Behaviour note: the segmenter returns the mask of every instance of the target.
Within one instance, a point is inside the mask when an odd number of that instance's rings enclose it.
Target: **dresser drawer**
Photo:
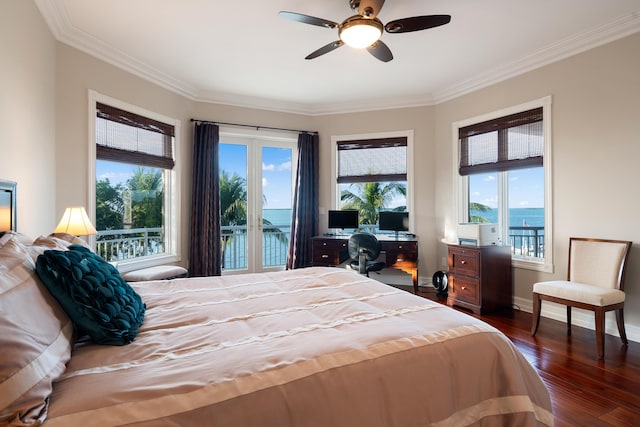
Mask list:
[[[458,248],[454,249],[450,249],[449,252],[450,261],[449,266],[451,272],[455,274],[464,274],[469,276],[478,277],[479,275],[479,262],[480,254],[478,250],[470,249],[461,249]]]
[[[455,299],[472,304],[477,305],[479,304],[479,280],[461,276],[454,275],[450,280],[451,292],[455,294]]]
[[[400,266],[408,263],[413,265],[417,263],[418,259],[418,251],[417,244],[413,242],[384,242],[381,249],[386,252],[385,262],[388,267],[397,265]]]
[[[334,266],[339,264],[348,258],[348,247],[346,241],[338,240],[314,240],[312,243],[312,255],[313,265],[320,266]]]

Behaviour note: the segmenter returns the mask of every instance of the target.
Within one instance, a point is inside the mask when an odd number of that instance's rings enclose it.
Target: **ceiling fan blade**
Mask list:
[[[393,55],[391,51],[386,44],[379,40],[374,43],[371,46],[367,47],[367,51],[372,55],[381,61],[385,62],[389,62],[393,59]]]
[[[375,18],[379,13],[384,3],[384,0],[361,0],[359,5],[358,12],[361,15],[370,18]]]
[[[428,15],[426,16],[418,16],[400,19],[389,22],[385,26],[385,30],[390,33],[403,33],[417,31],[436,27],[447,24],[451,21],[451,15]]]
[[[334,29],[338,27],[338,24],[332,21],[327,20],[294,12],[282,11],[278,14],[283,17],[294,21],[327,28]]]
[[[308,60],[313,59],[330,52],[336,49],[344,44],[344,42],[340,40],[339,40],[332,42],[318,49],[310,54],[304,59]]]

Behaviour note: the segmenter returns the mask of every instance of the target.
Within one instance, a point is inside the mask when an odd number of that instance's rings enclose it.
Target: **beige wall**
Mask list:
[[[55,227],[57,221],[53,208],[56,202],[55,125],[55,80],[56,44],[39,12],[33,3],[20,0],[3,0],[0,5],[0,126],[2,133],[0,140],[0,178],[18,182],[17,223],[20,231],[33,236],[47,233]]]
[[[192,130],[191,118],[247,123],[289,128],[316,130],[320,132],[321,178],[320,205],[326,209],[331,207],[331,136],[407,130],[414,130],[415,210],[416,233],[420,236],[420,255],[421,282],[428,282],[446,252],[443,238],[445,224],[454,222],[451,194],[453,182],[451,123],[550,95],[552,99],[554,233],[555,273],[546,274],[520,269],[514,270],[516,303],[525,309],[530,309],[531,286],[534,281],[562,277],[566,274],[567,239],[574,235],[627,239],[640,242],[640,230],[636,219],[640,206],[634,187],[639,173],[635,164],[640,156],[640,78],[640,33],[436,106],[315,117],[195,102],[55,41],[32,2],[9,0],[0,5],[1,90],[0,113],[2,166],[0,178],[19,181],[18,219],[20,230],[30,235],[45,234],[53,228],[64,207],[71,204],[88,204],[87,95],[88,89],[182,121],[181,141],[178,147],[181,163],[182,244],[186,249],[189,222]],[[636,242],[631,254],[627,280],[627,324],[629,337],[640,342],[640,255]]]
[[[332,136],[368,134],[412,130],[414,134],[414,156],[408,161],[413,162],[414,176],[414,207],[412,214],[415,228],[414,233],[419,236],[419,254],[420,282],[430,282],[430,276],[438,267],[435,263],[435,243],[437,236],[435,232],[434,202],[435,196],[435,154],[436,150],[434,139],[433,107],[420,107],[360,113],[344,114],[316,117],[314,121],[314,129],[320,131],[320,178],[321,182],[320,199],[320,207],[326,210],[334,208],[332,197],[332,188],[335,184],[335,179],[332,175]],[[320,229],[326,229],[327,219],[326,215],[319,215]]]
[[[436,177],[436,220],[439,234],[443,235],[444,223],[455,223],[452,198],[452,123],[461,120],[551,95],[552,102],[553,244],[555,273],[549,274],[520,269],[514,269],[516,303],[530,311],[532,285],[535,281],[566,278],[568,242],[570,236],[631,240],[635,243],[630,255],[626,284],[627,296],[625,314],[627,325],[636,340],[640,339],[640,229],[638,223],[640,200],[636,186],[640,178],[638,163],[640,154],[640,33],[583,53],[437,106],[435,115],[437,152]],[[438,244],[438,256],[445,256],[446,245]],[[610,331],[615,330],[615,323],[611,317],[606,320]],[[564,318],[564,309],[555,312]]]

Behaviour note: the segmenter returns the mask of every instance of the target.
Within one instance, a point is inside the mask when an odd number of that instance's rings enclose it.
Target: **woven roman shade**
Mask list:
[[[98,159],[166,169],[174,168],[173,147],[173,139],[175,135],[175,127],[171,125],[110,106],[98,102],[96,108],[97,112],[96,127],[96,155]]]
[[[338,159],[338,172],[337,183],[368,182],[407,181],[407,137],[402,137],[389,138],[341,141],[337,141]]]
[[[529,168],[543,165],[544,142],[543,135],[543,108],[538,108],[483,122],[464,127],[459,129],[460,152],[459,167],[459,175],[464,175]]]

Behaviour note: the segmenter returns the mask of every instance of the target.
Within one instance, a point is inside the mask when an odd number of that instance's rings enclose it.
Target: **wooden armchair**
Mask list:
[[[567,326],[569,336],[571,332],[571,306],[595,312],[595,328],[599,359],[604,359],[604,335],[605,315],[607,311],[615,310],[618,330],[623,343],[628,345],[624,323],[623,309],[625,300],[624,285],[626,263],[632,242],[602,239],[578,238],[570,238],[569,251],[568,277],[566,281],[549,281],[535,283],[533,287],[533,310],[531,335],[535,335],[539,325],[541,306],[541,299],[567,305]]]

